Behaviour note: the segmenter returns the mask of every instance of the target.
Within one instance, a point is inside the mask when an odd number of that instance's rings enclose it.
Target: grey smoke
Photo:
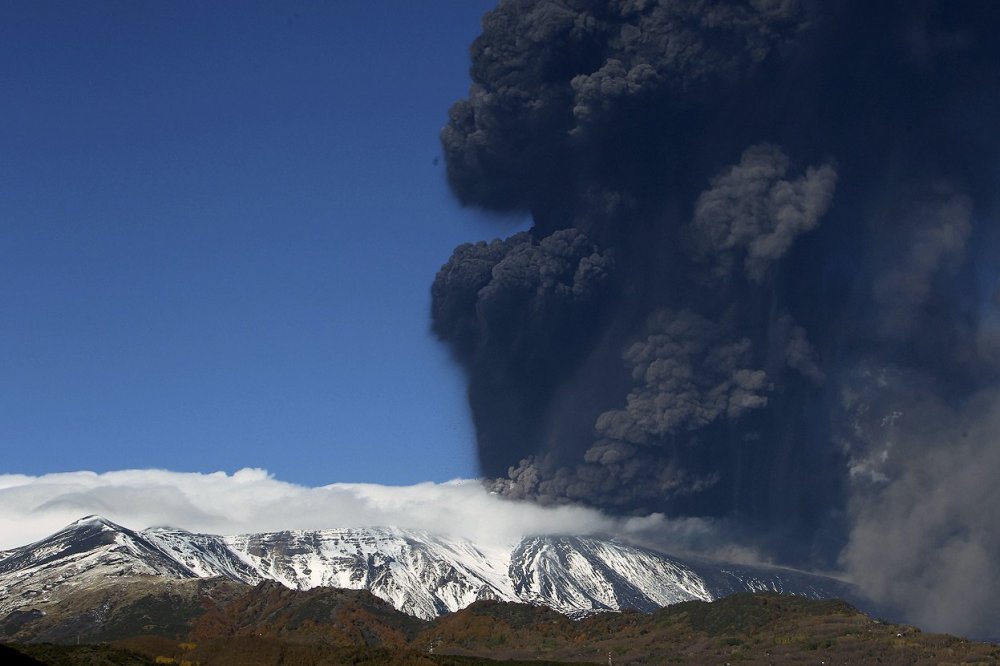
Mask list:
[[[804,174],[793,180],[786,179],[790,158],[775,146],[763,144],[750,147],[743,154],[740,162],[714,178],[709,189],[702,193],[695,204],[694,231],[698,240],[718,261],[721,268],[730,270],[736,258],[741,258],[746,275],[758,283],[763,279],[768,266],[785,255],[799,235],[814,228],[830,206],[836,183],[836,170],[829,164],[808,168]]]
[[[816,350],[809,341],[806,330],[795,322],[790,316],[786,315],[777,322],[775,328],[779,331],[784,330],[786,338],[785,354],[787,365],[818,385],[823,384],[826,380],[826,374],[820,366],[820,361]]]
[[[691,311],[673,312],[665,309],[653,315],[647,325],[647,337],[627,347],[623,355],[635,385],[626,398],[626,408],[605,412],[598,417],[594,428],[601,438],[648,445],[681,430],[696,430],[722,418],[737,419],[747,411],[765,406],[771,385],[766,372],[752,367],[751,342],[745,338],[733,341],[724,341],[718,326]]]
[[[919,321],[917,312],[926,302],[931,293],[933,280],[942,272],[954,272],[959,268],[972,230],[970,218],[972,211],[971,201],[966,194],[944,192],[933,198],[907,207],[903,213],[906,221],[897,224],[904,229],[899,240],[900,260],[877,277],[872,286],[872,297],[880,309],[880,333],[894,337],[903,337]]]
[[[876,598],[917,624],[987,637],[996,635],[996,618],[1000,616],[1000,579],[997,575],[997,554],[1000,550],[1000,520],[993,509],[1000,504],[1000,447],[996,438],[1000,428],[1000,391],[985,389],[955,408],[938,396],[925,378],[891,368],[884,368],[876,381],[869,381],[854,407],[869,414],[863,429],[871,455],[866,461],[855,458],[855,490],[850,505],[852,520],[849,541],[841,559],[849,574]]]

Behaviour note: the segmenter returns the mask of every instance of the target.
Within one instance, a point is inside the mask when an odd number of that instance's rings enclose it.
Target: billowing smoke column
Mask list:
[[[466,370],[483,474],[501,494],[548,503],[577,502],[624,514],[653,512],[710,518],[776,559],[802,565],[843,566],[883,600],[924,622],[956,630],[987,631],[1000,613],[1000,316],[996,296],[1000,262],[996,192],[1000,191],[1000,9],[986,1],[810,2],[806,0],[501,0],[472,47],[471,92],[453,106],[442,136],[450,186],[461,203],[493,211],[530,213],[533,227],[508,239],[460,246],[433,282],[433,328]]]

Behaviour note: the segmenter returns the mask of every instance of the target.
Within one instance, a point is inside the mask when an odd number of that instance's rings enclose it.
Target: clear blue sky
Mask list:
[[[10,2],[0,10],[0,229],[0,442],[3,472],[22,473],[155,467],[196,472],[263,466],[283,480],[312,485],[341,481],[404,483],[474,475],[477,471],[462,379],[429,332],[429,288],[435,273],[457,243],[508,234],[511,230],[454,205],[447,193],[437,136],[451,102],[468,91],[468,47],[491,0],[285,2],[122,2]]]

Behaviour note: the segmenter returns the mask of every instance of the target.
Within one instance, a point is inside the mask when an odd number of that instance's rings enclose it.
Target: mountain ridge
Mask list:
[[[174,528],[158,527],[135,531],[98,516],[86,516],[40,541],[8,551],[0,561],[0,620],[22,609],[44,609],[75,589],[98,589],[135,576],[173,580],[219,578],[252,585],[271,580],[297,591],[323,587],[368,590],[398,610],[428,620],[484,600],[516,602],[548,607],[571,617],[631,609],[649,611],[673,603],[692,600],[710,601],[740,591],[769,591],[821,598],[861,599],[858,589],[842,581],[793,570],[678,557],[611,539],[591,536],[543,535],[526,537],[510,550],[479,545],[465,539],[396,527],[336,528],[324,530],[296,530],[228,536],[194,533]]]

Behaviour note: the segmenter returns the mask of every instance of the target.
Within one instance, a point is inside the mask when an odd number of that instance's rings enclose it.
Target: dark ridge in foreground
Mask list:
[[[502,662],[486,658],[428,654],[406,649],[394,650],[383,648],[357,647],[332,649],[315,646],[280,644],[264,641],[247,641],[238,646],[232,646],[208,662],[193,662],[183,659],[178,660],[161,655],[157,658],[143,656],[128,650],[107,645],[64,646],[51,644],[17,645],[16,649],[0,645],[3,666],[153,666],[157,664],[176,664],[193,663],[229,664],[244,666],[282,664],[327,666],[346,664],[361,666],[476,666],[502,663],[506,666],[542,666],[558,664],[564,666],[568,662],[506,660]]]
[[[614,664],[723,663],[769,664],[862,663],[901,664],[973,663],[1000,664],[1000,646],[975,642],[872,619],[841,600],[817,600],[773,594],[736,594],[714,602],[689,601],[650,612],[605,613],[574,621],[546,607],[485,600],[432,621],[419,620],[400,612],[365,591],[320,588],[301,593],[270,582],[242,590],[204,586],[172,598],[182,600],[172,620],[158,615],[168,612],[170,594],[161,589],[149,592],[160,597],[158,603],[145,603],[138,594],[129,601],[131,612],[146,614],[118,627],[142,625],[148,629],[117,637],[102,645],[55,645],[29,641],[16,644],[13,648],[46,664],[113,664],[182,663],[225,666],[232,665],[418,664],[559,663],[608,663],[609,654]]]
[[[0,663],[10,666],[34,666],[38,664],[44,664],[45,662],[40,661],[19,650],[9,646],[0,645]]]

